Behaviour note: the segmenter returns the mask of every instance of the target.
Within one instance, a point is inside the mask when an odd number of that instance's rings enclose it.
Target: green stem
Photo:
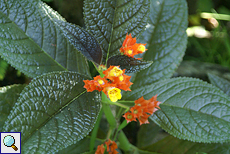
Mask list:
[[[97,135],[97,134],[99,127],[102,116],[102,112],[103,113],[101,109],[98,116],[98,117],[92,132],[90,140],[90,150],[91,152],[94,148]]]
[[[114,139],[115,141],[118,133],[118,132],[128,125],[127,121],[125,119],[119,126],[114,137]]]
[[[106,103],[113,105],[119,106],[128,110],[129,110],[129,106],[127,106],[117,102],[113,102],[109,100],[105,102],[106,101],[103,101],[101,102]]]
[[[119,135],[118,136],[118,140],[120,144],[119,147],[120,148],[125,151],[129,151],[130,150],[132,146],[129,142],[126,136],[123,131],[120,131]]]
[[[126,101],[125,101],[122,100],[117,102],[121,103],[134,103],[134,101]]]
[[[102,92],[102,103],[103,101],[102,107],[103,111],[105,114],[107,120],[110,126],[110,128],[116,128],[116,120],[112,113],[111,109],[108,103],[107,104],[108,100],[108,99],[106,95]]]

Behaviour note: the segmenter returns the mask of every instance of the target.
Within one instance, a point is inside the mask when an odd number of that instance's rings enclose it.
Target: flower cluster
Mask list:
[[[146,44],[136,43],[136,38],[132,38],[131,34],[127,35],[129,34],[127,34],[125,39],[123,43],[121,49],[120,47],[120,52],[123,53],[123,54],[128,56],[134,58],[135,55],[145,52],[147,49],[145,47]]]
[[[84,84],[85,82],[84,88],[88,89],[87,90],[87,92],[91,92],[95,90],[102,91],[103,91],[112,102],[116,102],[117,100],[121,99],[121,89],[127,91],[131,91],[129,87],[133,84],[129,81],[131,77],[132,76],[125,75],[125,69],[123,70],[120,69],[119,66],[110,66],[107,70],[103,71],[104,76],[103,78],[98,75],[99,76],[94,77],[94,80],[83,80]]]
[[[140,123],[140,125],[144,124],[149,123],[148,118],[151,115],[156,111],[161,108],[159,106],[159,104],[162,102],[157,101],[157,95],[156,95],[151,98],[152,99],[146,100],[143,97],[143,96],[134,102],[135,104],[131,109],[122,116],[127,120],[127,123],[132,121],[136,121],[136,119],[138,119]]]
[[[109,140],[105,142],[106,148],[108,153],[111,154],[116,154],[119,152],[115,150],[118,148],[116,142],[112,141],[109,139]],[[104,144],[102,144],[98,146],[96,151],[95,154],[104,154],[105,149]]]

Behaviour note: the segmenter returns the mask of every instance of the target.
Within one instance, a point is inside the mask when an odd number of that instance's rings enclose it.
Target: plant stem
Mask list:
[[[114,141],[116,139],[118,132],[128,125],[127,121],[125,119],[119,126],[114,137]]]
[[[110,128],[116,128],[116,121],[113,115],[110,107],[108,103],[107,104],[108,100],[108,99],[106,95],[102,92],[102,100],[103,102],[102,107],[103,111],[105,114],[107,120],[110,126]]]
[[[118,140],[120,144],[119,146],[122,150],[127,151],[129,151],[131,148],[132,147],[127,138],[123,131],[121,130],[118,136]]]
[[[97,134],[99,127],[100,122],[102,117],[102,113],[103,113],[101,109],[98,116],[98,117],[92,132],[90,140],[90,150],[91,152],[94,148],[97,135]]]

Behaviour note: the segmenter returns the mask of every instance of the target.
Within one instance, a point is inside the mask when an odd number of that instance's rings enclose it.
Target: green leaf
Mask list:
[[[212,144],[198,143],[182,140],[179,139],[172,136],[168,136],[162,140],[145,148],[145,150],[156,152],[163,154],[205,154],[229,154],[230,149],[230,145],[229,143],[221,144]]]
[[[150,99],[154,95],[158,94],[158,100],[163,103],[160,106],[161,110],[159,110],[153,114],[150,118],[161,127],[172,135],[181,139],[184,139],[196,142],[206,142],[210,143],[221,142],[225,142],[230,141],[230,105],[230,98],[217,88],[207,83],[197,79],[187,78],[176,78],[172,79],[162,80],[153,84],[142,86],[141,88],[133,90],[127,95],[123,95],[123,100],[136,100],[142,96],[146,99]]]
[[[90,151],[89,147],[90,141],[90,136],[88,136],[86,137],[80,141],[75,144],[72,145],[58,152],[58,154],[67,154],[65,153],[72,154],[82,154],[82,153]],[[96,147],[104,142],[104,140],[98,139],[96,139],[95,148],[96,150]],[[95,151],[94,152],[95,154]]]
[[[138,35],[145,27],[147,23],[148,14],[149,10],[149,0],[128,0],[130,1],[122,0],[109,0],[111,1],[103,0],[84,0],[84,17],[86,28],[92,32],[99,42],[102,48],[103,54],[103,62],[105,63],[108,58],[117,54],[119,54],[119,47],[120,49],[127,33],[132,33],[133,37]]]
[[[146,149],[143,147],[146,147],[166,137],[167,135],[168,137],[168,133],[164,132],[160,127],[153,122],[152,121],[148,121],[151,123],[141,126],[140,128],[137,135],[137,147],[141,149]]]
[[[230,96],[230,83],[229,81],[225,79],[220,77],[213,74],[208,73],[208,77],[211,83],[222,90],[225,93],[229,96]]]
[[[80,52],[75,49],[68,41],[68,39],[64,37],[62,30],[58,26],[52,19],[64,20],[61,16],[44,3],[38,0],[25,0],[21,1],[9,0],[0,0],[0,54],[6,61],[19,70],[27,75],[31,77],[35,77],[44,73],[55,71],[61,71],[66,70],[75,71],[89,76],[88,66],[86,60]]]
[[[25,88],[20,95],[3,128],[3,131],[10,132],[21,132],[22,149],[22,153],[53,153],[75,143],[83,138],[91,131],[93,127],[100,109],[100,96],[98,92],[86,92],[86,88],[83,88],[84,84],[83,80],[89,78],[74,72],[56,72],[43,75],[36,78],[27,86]]]
[[[187,41],[186,28],[187,30],[187,6],[185,0],[151,0],[150,9],[150,19],[145,32],[137,39],[144,43],[147,43],[147,47],[148,49],[144,55],[143,60],[153,61],[152,65],[146,69],[138,73],[134,79],[134,83],[132,86],[132,90],[141,87],[141,86],[150,84],[159,80],[171,77],[176,69],[180,63],[185,52]]]
[[[11,110],[16,102],[17,98],[18,98],[20,93],[23,89],[26,86],[24,85],[10,85],[12,86],[1,87],[0,90],[0,133],[2,130],[2,128],[7,118],[10,113]]]
[[[108,59],[107,63],[107,67],[109,67],[111,65],[116,66],[120,66],[122,70],[123,69],[126,69],[126,73],[132,73],[137,72],[148,67],[153,63],[149,61],[142,61],[135,58],[132,58],[127,56],[121,55],[116,55],[118,56],[114,56]]]
[[[66,22],[58,20],[56,21],[62,29],[64,33],[64,34],[69,40],[75,48],[76,48],[88,59],[98,64],[99,65],[101,64],[102,56],[102,52],[99,44],[95,38],[90,33],[76,25]]]

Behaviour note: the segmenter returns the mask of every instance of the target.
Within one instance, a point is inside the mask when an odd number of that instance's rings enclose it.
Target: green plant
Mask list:
[[[224,92],[213,86],[198,79],[188,78],[170,78],[182,60],[185,51],[187,40],[186,32],[187,24],[187,8],[185,0],[166,0],[162,1],[154,0],[113,0],[109,1],[103,0],[84,0],[84,17],[86,29],[67,22],[62,17],[43,2],[35,0],[24,0],[20,1],[2,0],[0,10],[1,19],[0,30],[1,39],[0,44],[0,55],[11,65],[33,79],[28,85],[15,85],[3,87],[0,94],[1,99],[0,106],[1,119],[0,124],[0,130],[4,132],[22,132],[22,153],[95,153],[97,146],[104,143],[110,144],[110,140],[116,141],[119,151],[126,153],[190,153],[200,152],[205,153],[212,151],[225,152],[229,149],[229,145],[220,143],[229,141],[229,106],[230,99]],[[139,99],[143,96],[146,100],[156,98],[157,94],[157,100],[161,102],[160,108],[149,117],[150,129],[146,127],[140,130],[146,135],[139,135],[138,139],[143,141],[142,147],[130,144],[123,130],[129,118],[120,123],[121,116],[134,105],[134,101]],[[133,58],[121,52],[126,46],[122,43],[130,32],[133,37],[138,37],[138,42],[145,43],[148,50],[143,54],[142,59]],[[117,89],[129,89],[125,88],[104,73],[103,68],[108,71],[109,66],[115,66],[119,75],[127,79],[122,70],[118,69],[118,65],[132,76],[132,82],[131,91],[122,91],[121,95]],[[107,92],[90,91],[86,87],[100,89],[92,79],[87,60],[91,61],[95,68],[103,79],[96,81],[100,84],[107,82],[116,86],[116,96],[105,95],[110,89],[102,89]],[[103,113],[109,126],[108,131],[104,131],[106,135],[100,135],[100,123],[105,124],[102,119]],[[153,122],[175,137],[170,136],[162,139],[160,129]],[[151,140],[158,136],[157,143]],[[115,143],[111,141],[111,145],[116,148]],[[124,78],[118,78],[122,83]],[[142,45],[142,51],[146,49]],[[106,150],[111,150],[111,146]],[[179,147],[175,151],[174,147]],[[200,145],[204,148],[199,149]]]

